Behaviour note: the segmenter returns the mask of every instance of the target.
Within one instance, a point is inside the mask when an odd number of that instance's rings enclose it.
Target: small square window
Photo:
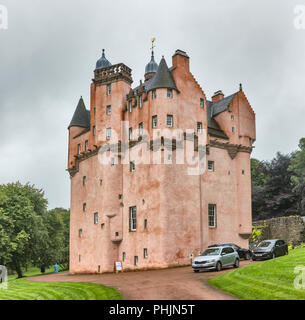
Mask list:
[[[156,92],[156,90],[152,90],[152,99],[155,99],[157,97]]]
[[[82,229],[79,229],[79,237],[81,238],[83,233]]]
[[[98,224],[98,213],[96,213],[98,212],[94,213],[94,224]]]
[[[134,265],[137,266],[138,264],[138,256],[134,256]]]
[[[169,127],[173,127],[173,115],[167,115],[167,126]]]
[[[197,122],[197,131],[198,133],[202,133],[202,127],[203,129],[202,125],[202,122]]]
[[[83,186],[87,185],[86,184],[86,176],[83,176]]]
[[[242,170],[242,175],[245,175],[245,170]]]
[[[157,115],[153,115],[155,116],[152,116],[152,128],[156,128],[157,126]]]
[[[111,84],[107,84],[106,91],[107,95],[110,95],[111,93]]]
[[[171,89],[167,89],[167,97],[169,98],[173,98],[173,90]]]
[[[83,203],[83,212],[87,211],[86,210],[86,203]]]
[[[121,194],[119,194],[118,199],[121,200],[123,199],[123,195]]]
[[[147,258],[148,257],[148,253],[147,248],[144,248],[144,253],[143,251],[144,255],[144,258]]]
[[[136,162],[132,161],[130,163],[130,172],[136,171],[135,170],[135,163]]]
[[[108,105],[106,108],[106,114],[109,115],[111,114],[111,105]]]
[[[119,232],[115,232],[115,237],[118,237],[119,236]]]
[[[208,171],[212,171],[213,173],[214,169],[214,161],[208,161]]]

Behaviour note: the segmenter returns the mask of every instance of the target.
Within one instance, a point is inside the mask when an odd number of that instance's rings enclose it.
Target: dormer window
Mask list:
[[[156,89],[155,89],[153,90],[152,91],[152,99],[155,99],[157,97],[156,93]]]
[[[107,84],[106,91],[107,95],[110,95],[111,93],[111,84]]]
[[[171,89],[167,89],[167,97],[169,98],[173,98],[173,90]]]

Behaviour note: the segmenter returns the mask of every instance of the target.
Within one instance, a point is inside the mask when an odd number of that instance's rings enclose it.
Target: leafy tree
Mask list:
[[[257,160],[259,159],[251,158],[251,170],[252,182],[252,186],[259,187],[264,187],[267,181],[267,177],[268,179],[267,173],[266,162],[262,161]]]

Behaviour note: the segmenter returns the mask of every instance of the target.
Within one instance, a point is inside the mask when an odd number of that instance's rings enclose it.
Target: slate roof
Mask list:
[[[68,129],[73,126],[86,128],[90,128],[90,111],[86,109],[82,96],[79,101],[73,116],[68,128]]]
[[[238,93],[233,93],[235,94],[230,95],[219,101],[212,103],[212,110],[213,114],[212,115],[214,116],[228,109],[229,106],[232,101],[236,95]]]
[[[156,72],[158,68],[158,64],[155,62],[154,58],[154,54],[152,51],[151,61],[146,65],[145,70],[145,75],[149,73],[154,73]]]
[[[102,57],[97,61],[96,65],[96,69],[101,69],[112,65],[111,64],[106,58],[105,55],[105,49],[103,49],[102,53]]]

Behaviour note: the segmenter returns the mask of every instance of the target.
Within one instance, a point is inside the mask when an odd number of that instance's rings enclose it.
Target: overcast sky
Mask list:
[[[187,52],[190,57],[191,71],[205,92],[209,100],[214,92],[220,89],[227,95],[237,91],[240,82],[256,114],[257,128],[257,139],[252,157],[269,160],[279,151],[287,153],[297,149],[299,138],[305,136],[304,125],[305,30],[296,30],[294,26],[294,7],[298,4],[305,4],[305,0],[229,0],[128,0],[97,1],[55,0],[0,0],[0,4],[8,8],[8,30],[0,30],[0,128],[1,140],[0,167],[0,184],[19,180],[23,183],[29,181],[44,190],[49,201],[49,207],[69,207],[69,176],[66,171],[67,155],[68,126],[80,96],[84,98],[87,108],[89,108],[89,89],[96,61],[101,55],[102,48],[106,48],[106,56],[112,64],[123,62],[133,70],[134,87],[143,77],[144,69],[150,58],[151,37],[157,37],[155,55],[158,63],[163,54],[170,67],[172,54],[178,48]]]

